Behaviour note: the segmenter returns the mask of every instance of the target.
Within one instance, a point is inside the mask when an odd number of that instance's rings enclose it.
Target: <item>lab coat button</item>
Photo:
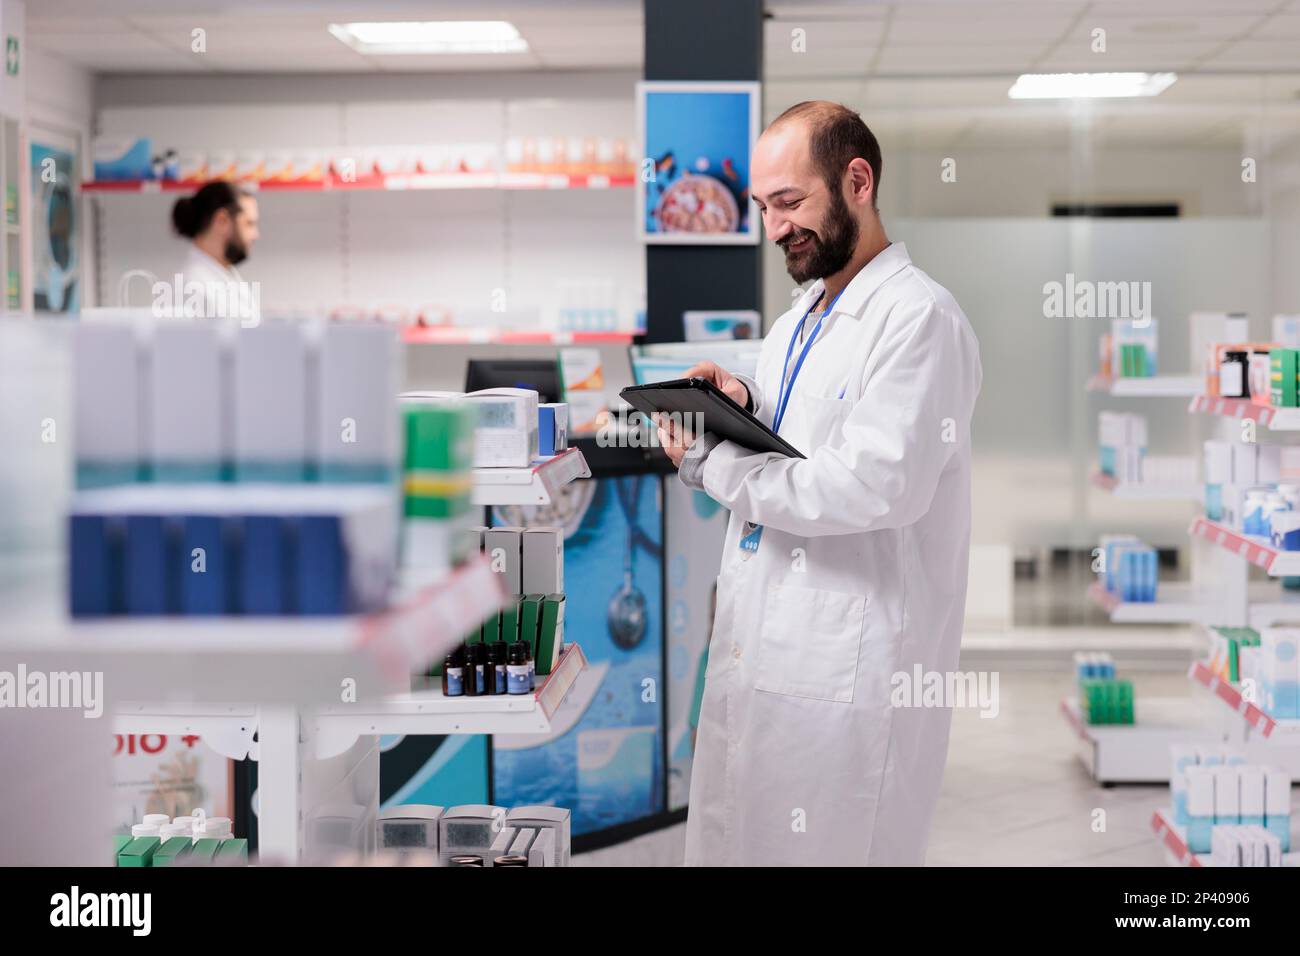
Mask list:
[[[739,660],[742,655],[740,645],[736,643],[733,643],[732,648],[732,655],[734,659]]]

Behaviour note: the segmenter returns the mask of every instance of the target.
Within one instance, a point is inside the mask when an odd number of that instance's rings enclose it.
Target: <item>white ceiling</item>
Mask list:
[[[1300,130],[1300,0],[768,0],[764,55],[768,106],[774,108],[805,98],[831,98],[854,105],[880,132],[920,147],[987,141],[1008,145],[1057,142],[1084,124],[1097,140],[1235,146],[1254,137],[1287,137]],[[331,73],[618,69],[639,71],[642,61],[642,0],[483,0],[312,0],[309,13],[301,0],[114,0],[39,0],[27,3],[28,44],[101,73]],[[363,56],[326,32],[330,21],[436,19],[505,19],[515,24],[531,47],[526,54],[500,56]],[[1155,100],[1066,105],[1007,100],[1008,80],[1021,72],[1174,70],[1181,80]],[[192,30],[205,30],[206,52],[191,51]],[[1092,52],[1094,29],[1105,29],[1106,52]]]

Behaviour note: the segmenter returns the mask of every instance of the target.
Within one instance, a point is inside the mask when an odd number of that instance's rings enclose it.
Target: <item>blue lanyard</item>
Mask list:
[[[776,409],[773,420],[773,432],[779,432],[794,386],[808,353],[816,339],[826,316],[828,316],[844,290],[843,289],[827,307],[814,327],[797,360],[793,371],[790,375],[787,387],[786,375],[797,338],[804,326],[808,317],[821,300],[821,296],[810,306],[801,319],[792,334],[783,366],[781,384],[778,392]]]

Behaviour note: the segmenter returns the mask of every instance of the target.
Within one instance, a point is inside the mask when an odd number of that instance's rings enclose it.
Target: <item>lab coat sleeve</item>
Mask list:
[[[742,383],[746,388],[750,397],[749,411],[756,416],[761,417],[763,407],[761,391],[755,381],[747,376],[735,373],[732,373],[733,377]]]
[[[963,315],[929,300],[894,308],[866,363],[861,393],[836,433],[804,460],[757,452],[724,441],[709,453],[702,472],[706,491],[741,519],[806,537],[863,532],[910,526],[927,512],[942,473],[957,447],[968,441],[971,416],[981,377],[977,346]],[[797,387],[814,388],[813,383],[801,380]]]

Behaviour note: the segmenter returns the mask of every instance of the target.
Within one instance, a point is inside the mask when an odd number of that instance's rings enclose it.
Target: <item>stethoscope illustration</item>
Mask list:
[[[660,554],[660,546],[640,528],[635,514],[644,475],[628,478],[612,479],[615,493],[628,525],[628,533],[625,554],[623,584],[610,600],[607,610],[607,621],[610,635],[615,645],[625,650],[629,650],[639,645],[646,635],[647,625],[647,603],[644,593],[635,585],[634,560],[636,547],[640,545],[657,560]]]

